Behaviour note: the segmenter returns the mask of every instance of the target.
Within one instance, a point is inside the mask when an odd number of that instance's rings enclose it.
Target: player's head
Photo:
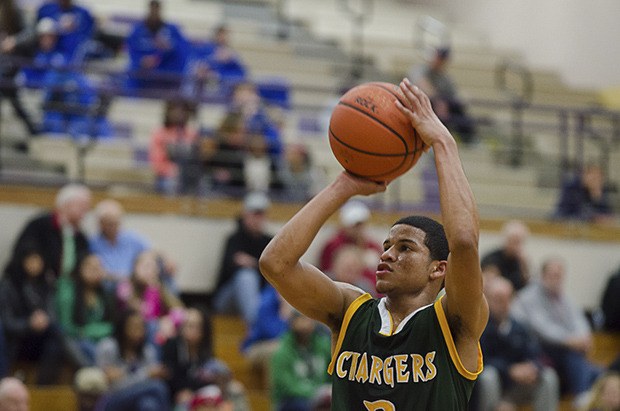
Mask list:
[[[449,252],[448,244],[445,232],[442,224],[430,218],[422,216],[410,216],[399,219],[392,225],[405,224],[419,229],[425,233],[424,245],[429,249],[431,259],[440,261],[447,260]]]

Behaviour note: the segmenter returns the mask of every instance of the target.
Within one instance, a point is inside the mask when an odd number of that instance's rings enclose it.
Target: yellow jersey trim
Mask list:
[[[463,365],[457,351],[449,326],[441,301],[443,296],[434,303],[434,308],[437,315],[444,338],[448,348],[451,359],[460,374],[464,377],[470,380],[476,380],[477,376],[483,371],[483,363],[482,352],[479,341],[478,344],[478,359],[477,370],[473,372],[468,371]]]
[[[347,309],[345,313],[341,327],[336,345],[332,354],[332,358],[328,367],[328,373],[332,375],[336,360],[341,348],[349,323],[352,317],[361,305],[372,298],[370,294],[364,293],[354,300]]]

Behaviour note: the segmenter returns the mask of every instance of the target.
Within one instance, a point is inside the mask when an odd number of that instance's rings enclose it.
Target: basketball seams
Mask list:
[[[410,152],[409,150],[409,145],[405,138],[399,133],[391,127],[382,121],[365,111],[349,103],[344,102],[340,101],[337,105],[342,105],[365,115],[388,130],[396,136],[403,144],[406,152],[388,156],[397,156],[410,155],[414,154],[419,150],[415,147],[413,147],[414,150]],[[355,147],[349,147],[356,149]]]

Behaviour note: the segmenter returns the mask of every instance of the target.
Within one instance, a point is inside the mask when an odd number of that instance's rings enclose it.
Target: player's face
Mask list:
[[[378,292],[385,294],[397,292],[406,294],[419,291],[424,288],[429,281],[430,265],[431,261],[429,248],[424,244],[426,234],[418,228],[405,224],[399,224],[392,227],[387,238],[383,243],[384,251],[380,258],[376,274],[376,287]]]

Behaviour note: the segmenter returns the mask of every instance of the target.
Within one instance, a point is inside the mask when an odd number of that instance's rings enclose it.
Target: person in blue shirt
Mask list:
[[[161,15],[161,4],[159,0],[150,0],[149,5],[149,12],[145,19],[135,25],[126,42],[130,58],[128,86],[133,89],[137,89],[149,87],[158,88],[178,88],[185,69],[189,51],[189,43],[178,26],[164,21]]]
[[[95,27],[95,21],[90,11],[83,7],[73,4],[73,0],[53,0],[43,4],[38,10],[36,18],[37,22],[45,18],[51,18],[56,22],[58,30],[58,48],[68,60],[74,62],[74,58],[79,55],[82,47],[86,47],[86,43],[93,38]]]
[[[112,199],[105,199],[98,203],[95,210],[99,225],[99,232],[89,240],[91,249],[100,259],[106,273],[107,280],[113,282],[128,280],[132,272],[135,261],[138,255],[151,248],[150,243],[140,235],[132,231],[126,230],[122,228],[122,220],[124,211],[120,203]]]
[[[38,88],[42,87],[47,73],[52,70],[64,68],[68,63],[67,57],[60,51],[58,44],[58,30],[56,22],[50,18],[43,18],[37,24],[36,28],[37,44],[31,64],[22,68],[23,85],[27,87]]]

